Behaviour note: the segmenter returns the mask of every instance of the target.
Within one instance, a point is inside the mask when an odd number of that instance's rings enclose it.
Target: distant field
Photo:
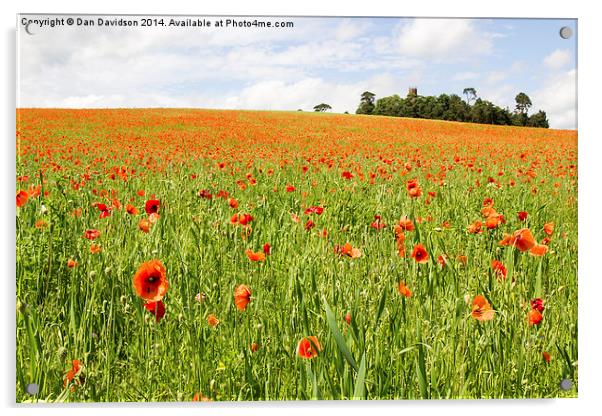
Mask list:
[[[16,401],[130,401],[489,398],[577,397],[577,132],[506,127],[386,117],[285,112],[227,111],[174,109],[47,110],[19,109],[17,113],[16,322]],[[39,384],[35,398],[26,392],[29,383]],[[571,389],[560,389],[562,379],[572,380]]]

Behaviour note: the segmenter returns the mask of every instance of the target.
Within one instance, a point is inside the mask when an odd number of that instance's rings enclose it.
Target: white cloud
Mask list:
[[[475,79],[479,77],[479,74],[475,72],[467,71],[465,72],[460,72],[455,74],[453,79],[459,81],[470,80]]]
[[[555,69],[559,69],[564,67],[568,65],[571,61],[571,52],[567,49],[558,49],[547,55],[544,59],[544,64],[550,68]]]
[[[540,109],[545,110],[548,118],[551,128],[572,129],[576,129],[576,117],[577,110],[576,93],[576,69],[568,70],[551,76],[544,82],[543,86],[532,94],[531,97],[533,103],[532,112],[536,112]]]
[[[450,59],[460,59],[470,56],[490,53],[492,49],[492,42],[489,34],[479,31],[472,20],[462,19],[415,19],[401,26],[398,35],[398,47],[402,54],[427,58],[435,58],[439,60]]]

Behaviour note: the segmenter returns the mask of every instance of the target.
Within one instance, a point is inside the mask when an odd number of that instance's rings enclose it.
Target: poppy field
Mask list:
[[[17,109],[16,222],[16,402],[155,402],[344,399],[446,399],[576,397],[578,388],[577,321],[577,132],[573,131],[485,125],[389,117],[293,112],[229,111],[178,109],[116,109],[94,110]],[[31,395],[32,382],[40,389]]]

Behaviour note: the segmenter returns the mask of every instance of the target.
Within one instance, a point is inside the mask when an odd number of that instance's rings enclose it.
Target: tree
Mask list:
[[[524,112],[524,114],[528,113],[528,109],[532,106],[532,103],[530,99],[525,93],[521,92],[515,97],[516,105],[516,112],[523,114]]]
[[[324,112],[328,110],[331,110],[332,107],[324,102],[313,107],[314,111],[317,112]]]
[[[375,94],[368,91],[365,91],[361,96],[360,104],[357,110],[356,109],[356,114],[372,114],[375,107],[374,102],[375,98]]]
[[[545,111],[540,110],[536,113],[530,116],[527,121],[527,126],[534,127],[545,128],[549,128],[549,123]]]
[[[468,88],[464,88],[463,93],[466,97],[466,101],[470,106],[470,102],[477,99],[477,94],[476,89],[471,87],[466,87]]]

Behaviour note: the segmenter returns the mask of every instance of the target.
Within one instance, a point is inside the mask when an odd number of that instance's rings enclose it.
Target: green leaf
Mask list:
[[[357,365],[336,323],[335,317],[326,300],[326,299],[323,300],[326,312],[327,322],[331,332],[334,337],[338,347],[340,351],[351,366],[357,373],[358,369]]]
[[[355,385],[353,399],[356,400],[360,400],[364,398],[365,392],[365,375],[366,371],[365,352],[363,353],[361,361],[359,371],[357,375]]]

